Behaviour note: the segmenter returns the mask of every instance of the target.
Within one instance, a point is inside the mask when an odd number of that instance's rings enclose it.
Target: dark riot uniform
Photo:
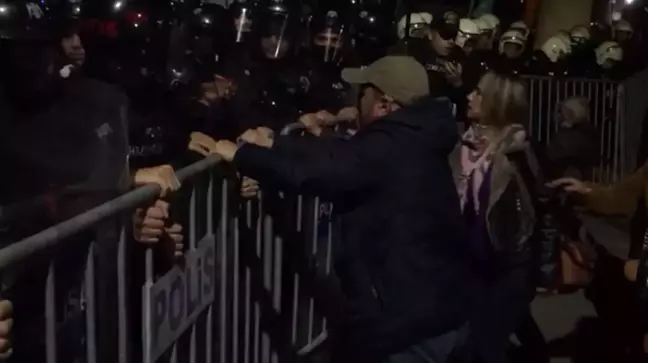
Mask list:
[[[302,104],[300,100],[308,89],[309,83],[303,76],[302,67],[294,56],[294,49],[297,45],[295,34],[299,23],[299,17],[295,10],[282,3],[271,4],[266,7],[256,9],[252,30],[248,31],[249,40],[241,43],[227,55],[224,66],[224,71],[236,83],[236,91],[226,107],[230,108],[228,112],[238,120],[237,127],[241,132],[251,127],[266,126],[278,131],[286,125],[296,121],[302,111]]]
[[[172,12],[174,3],[169,1],[143,1],[127,3],[115,11],[111,1],[95,1],[87,0],[82,19],[83,39],[87,42],[88,54],[86,71],[88,75],[117,85],[125,90],[129,100],[130,137],[131,165],[133,169],[169,164],[180,166],[188,140],[188,135],[179,131],[174,99],[171,90],[171,83],[184,69],[174,67],[184,64],[183,54],[174,50],[186,41],[177,28],[174,16],[181,16],[184,12],[183,8],[177,10],[177,14]],[[201,41],[197,39],[192,49],[201,56],[206,52]]]
[[[53,33],[47,10],[36,4],[17,0],[6,3],[9,15],[0,19],[3,47],[0,107],[1,129],[0,156],[11,178],[2,178],[1,199],[3,224],[9,222],[10,228],[3,231],[2,242],[11,243],[75,215],[125,192],[131,184],[128,167],[127,104],[125,96],[113,86],[81,77],[73,72],[63,72],[69,60],[58,51],[60,39],[50,38]],[[15,317],[13,362],[45,362],[45,346],[42,333],[45,329],[44,308],[45,279],[51,262],[55,271],[56,291],[56,332],[58,361],[75,362],[86,356],[83,292],[84,267],[76,262],[85,259],[89,240],[95,241],[95,276],[103,282],[96,286],[98,324],[103,327],[97,337],[99,362],[114,362],[117,358],[113,348],[117,335],[115,312],[116,273],[114,263],[119,229],[109,220],[95,228],[65,240],[66,248],[36,255],[3,272],[2,279],[3,286],[2,297],[14,302]]]
[[[446,76],[447,72],[445,66],[448,62],[456,64],[461,64],[464,58],[463,51],[456,46],[448,57],[443,57],[436,54],[427,40],[419,40],[411,39],[410,48],[411,55],[415,58],[424,66],[427,71],[431,96],[436,97],[448,97],[453,100],[463,91],[454,87],[448,83]]]
[[[303,75],[299,78],[305,92],[303,103],[303,112],[315,112],[321,110],[327,110],[335,114],[340,109],[355,103],[349,97],[349,85],[341,80],[341,69],[349,53],[349,38],[346,34],[349,30],[346,20],[347,12],[345,8],[326,6],[315,11],[310,23],[309,42],[304,50],[306,61],[306,66]]]

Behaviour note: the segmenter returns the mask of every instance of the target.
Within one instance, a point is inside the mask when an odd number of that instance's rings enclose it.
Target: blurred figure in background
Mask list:
[[[303,49],[306,60],[302,74],[299,82],[307,84],[307,89],[304,90],[302,99],[298,101],[302,104],[302,111],[308,113],[323,110],[328,110],[334,114],[349,103],[349,87],[340,78],[340,70],[342,65],[349,61],[351,46],[350,26],[349,21],[350,14],[347,7],[330,5],[315,9],[310,19],[309,44]]]
[[[433,18],[433,14],[422,12],[420,13],[412,13],[404,15],[397,24],[397,32],[398,40],[396,44],[389,49],[389,54],[396,55],[406,55],[410,53],[410,47],[418,47],[428,35]]]
[[[500,56],[497,63],[500,71],[509,72],[514,74],[518,74],[526,68],[526,59],[523,57],[525,53],[527,42],[527,38],[521,30],[515,29],[510,29],[505,32],[502,35],[499,42],[499,54]]]
[[[560,76],[564,76],[568,74],[568,61],[572,50],[571,45],[571,40],[565,40],[564,37],[556,36],[552,36],[542,45],[540,49],[534,51],[530,61],[528,71],[532,74],[537,75]]]
[[[589,101],[583,97],[571,97],[558,104],[556,112],[557,122],[559,126],[558,132],[554,134],[546,148],[546,157],[551,167],[549,174],[552,178],[567,177],[572,177],[584,180],[592,180],[593,169],[600,163],[601,155],[600,136],[594,125],[590,121],[590,110]]]
[[[480,29],[476,23],[472,19],[466,18],[462,18],[459,22],[459,27],[457,36],[455,41],[456,45],[462,49],[465,53],[468,58],[476,48],[479,40],[480,34]]]
[[[606,41],[597,47],[595,51],[596,62],[598,66],[598,75],[604,79],[621,80],[630,74],[629,70],[623,69],[624,52],[622,47],[617,43],[613,41]]]
[[[496,46],[500,35],[500,21],[495,15],[491,14],[485,14],[475,20],[480,28],[481,33],[480,40],[477,46],[482,50],[496,50]]]
[[[585,25],[574,26],[570,31],[570,35],[572,51],[569,60],[569,75],[576,77],[590,77],[596,74],[594,47],[591,38],[590,28]]]

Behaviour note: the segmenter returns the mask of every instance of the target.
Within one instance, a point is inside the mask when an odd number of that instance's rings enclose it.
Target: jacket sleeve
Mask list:
[[[326,133],[317,137],[310,135],[301,136],[291,135],[284,135],[280,136],[275,139],[273,148],[288,153],[308,155],[316,153],[324,148],[334,147],[337,143],[344,142],[343,138],[337,135]]]
[[[593,189],[584,199],[585,205],[589,210],[599,213],[611,215],[621,215],[630,216],[635,210],[637,205],[637,201],[644,195],[648,181],[648,162],[632,174],[620,182],[610,186],[587,185]]]
[[[241,146],[236,154],[234,162],[242,173],[262,183],[268,183],[279,188],[319,195],[326,198],[332,198],[340,194],[364,188],[369,186],[381,177],[380,163],[384,163],[392,142],[389,135],[380,131],[373,131],[347,141],[336,143],[334,147],[313,147],[308,157],[296,157],[295,150],[290,152],[276,148],[269,149],[248,144]]]

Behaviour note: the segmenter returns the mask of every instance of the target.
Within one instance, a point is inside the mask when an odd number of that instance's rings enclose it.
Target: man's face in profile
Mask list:
[[[84,64],[85,58],[85,50],[82,45],[80,37],[76,34],[72,35],[61,40],[61,47],[66,58],[67,58],[76,66],[80,66]]]
[[[358,104],[359,114],[358,123],[359,121],[359,128],[370,123],[377,118],[375,110],[376,109],[380,99],[380,95],[378,91],[373,87],[368,85],[362,87],[360,91],[361,92]]]

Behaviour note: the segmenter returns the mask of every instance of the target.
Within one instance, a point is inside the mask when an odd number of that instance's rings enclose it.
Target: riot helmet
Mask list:
[[[78,21],[81,14],[82,5],[81,0],[58,0],[50,2],[49,7],[51,11],[53,19],[52,38],[58,45],[59,51],[63,57],[68,59],[69,63],[74,64],[77,70],[81,67],[85,61],[85,49],[80,38],[80,33]]]
[[[519,30],[515,29],[510,29],[503,34],[500,40],[499,45],[499,53],[505,56],[510,59],[516,59],[520,57],[523,53],[525,49],[526,45],[527,39],[523,33]]]
[[[234,2],[227,8],[230,15],[234,31],[234,43],[243,43],[251,37],[255,15],[257,11],[256,8],[256,3],[252,1],[240,0]]]
[[[584,25],[578,25],[571,29],[570,34],[571,41],[574,46],[578,47],[582,47],[586,45],[590,42],[591,36],[589,27]]]
[[[3,49],[3,55],[0,59],[1,67],[0,76],[8,97],[23,105],[45,103],[58,93],[62,80],[69,77],[73,66],[63,57],[56,44],[51,10],[40,3],[21,0],[8,0],[0,5],[0,45]]]
[[[458,26],[459,24],[460,19],[458,14],[454,11],[450,10],[443,12],[443,18],[445,23],[453,24]]]
[[[455,42],[458,47],[462,48],[468,55],[475,48],[477,40],[480,34],[480,30],[478,26],[472,19],[466,18],[462,18],[459,22],[459,27],[457,35]]]
[[[406,37],[413,38],[422,38],[426,37],[431,23],[433,18],[432,14],[424,12],[419,13],[412,13],[404,15],[399,21],[397,25],[397,34],[399,39],[405,39]],[[409,24],[407,18],[409,15]],[[409,26],[409,29],[405,29],[408,27]]]
[[[492,14],[483,14],[479,19],[484,22],[482,23],[486,26],[482,28],[482,32],[491,38],[494,39],[498,37],[500,28],[500,22],[499,18]]]
[[[312,51],[314,56],[326,63],[336,63],[340,61],[342,57],[345,43],[344,39],[347,35],[348,31],[348,27],[340,11],[331,9],[317,12],[311,19],[311,33],[313,37]]]
[[[299,16],[299,11],[289,4],[284,0],[269,0],[266,5],[260,9],[260,14],[259,19],[260,23],[259,32],[263,52],[268,59],[279,59],[284,57],[290,50],[294,40],[296,31],[295,27],[299,25],[300,21]]]
[[[523,33],[524,36],[528,39],[528,38],[530,34],[530,30],[528,26],[525,22],[520,20],[521,21],[516,21],[511,24],[509,28],[509,30],[514,29],[514,30],[518,30]]]
[[[178,33],[172,33],[171,41],[179,43],[171,45],[171,50],[176,49],[188,56],[195,62],[206,65],[218,62],[220,57],[227,47],[227,45],[224,39],[227,32],[227,12],[222,6],[214,4],[202,4],[194,9],[188,17],[181,22],[184,26],[179,29],[174,29]]]
[[[616,42],[612,41],[606,41],[601,44],[595,51],[597,64],[602,68],[607,70],[612,68],[616,65],[623,60],[623,50],[621,46]]]
[[[571,52],[571,46],[570,41],[566,41],[563,37],[557,36],[553,36],[546,41],[541,47],[541,50],[547,57],[552,63],[556,63],[566,58]]]
[[[378,59],[384,55],[391,44],[394,26],[391,20],[391,13],[387,16],[379,5],[375,3],[366,3],[358,1],[352,1],[353,12],[351,25],[352,29],[352,42],[355,55],[360,63],[364,65],[368,64]]]
[[[630,40],[634,34],[634,30],[630,22],[624,19],[621,19],[613,23],[612,30],[612,39],[619,43],[624,43]]]
[[[475,18],[477,19],[473,19],[474,23],[478,26],[479,30],[479,36],[477,39],[477,45],[478,49],[484,50],[488,50],[492,49],[493,42],[492,33],[492,29],[490,25],[484,19],[480,18]]]
[[[95,78],[117,84],[126,90],[134,105],[152,105],[158,102],[159,94],[168,90],[174,78],[173,73],[169,68],[169,60],[173,51],[171,39],[173,34],[177,32],[178,21],[172,17],[172,9],[170,0],[132,0],[127,2],[122,0],[86,0],[82,9],[81,27],[83,40],[88,50],[88,55],[85,69],[88,74]]]

